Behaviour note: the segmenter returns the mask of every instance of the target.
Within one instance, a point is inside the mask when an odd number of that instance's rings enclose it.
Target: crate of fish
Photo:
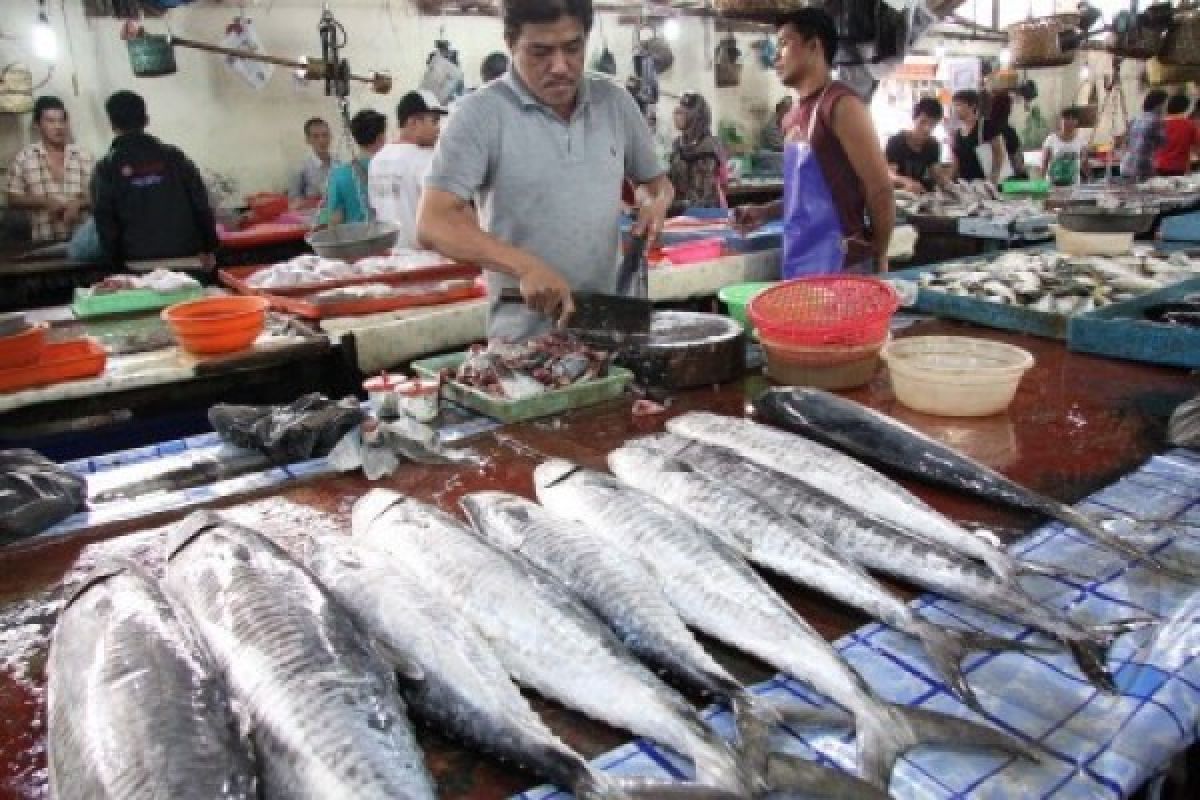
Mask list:
[[[411,366],[422,377],[443,377],[442,392],[447,399],[505,423],[511,423],[549,416],[597,404],[620,396],[634,376],[629,370],[611,365],[611,355],[590,348],[563,334],[551,334],[520,345],[500,344],[474,348],[470,351],[416,361]]]
[[[1068,348],[1073,351],[1179,367],[1200,368],[1200,278],[1194,278],[1161,290],[1144,294],[1127,302],[1117,304],[1071,319],[1068,332]]]
[[[894,273],[892,277],[914,282],[920,287],[914,309],[941,317],[967,321],[990,327],[1066,340],[1070,319],[1200,275],[1200,263],[1180,252],[1164,258],[1156,255],[1135,255],[1112,257],[1071,257],[1048,249],[1012,251],[993,259],[973,259]]]

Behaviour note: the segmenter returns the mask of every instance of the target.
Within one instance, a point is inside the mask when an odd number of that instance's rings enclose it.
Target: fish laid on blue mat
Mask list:
[[[555,735],[533,710],[479,631],[458,610],[455,602],[400,561],[341,537],[324,537],[316,541],[308,562],[314,574],[377,641],[381,650],[400,673],[400,690],[413,713],[448,735],[497,758],[523,766],[552,783],[570,789],[579,800],[621,800],[632,797],[638,789],[594,769]]]
[[[563,460],[550,460],[536,467],[534,478],[539,500],[551,511],[583,523],[603,542],[636,558],[655,576],[668,599],[689,625],[756,657],[809,685],[853,714],[857,734],[860,776],[881,788],[886,788],[896,761],[905,751],[930,743],[953,748],[986,748],[1038,760],[1037,751],[1004,732],[945,714],[891,704],[878,696],[823,638],[767,585],[734,548],[646,493],[624,485],[610,475],[581,468]]]
[[[962,672],[960,661],[973,649],[1021,650],[1022,644],[992,636],[941,628],[921,618],[906,602],[876,581],[856,562],[835,550],[824,538],[762,500],[657,449],[651,439],[633,441],[609,454],[609,467],[622,482],[653,495],[730,544],[750,562],[832,597],[918,639],[932,662],[962,700],[977,710],[982,710]]]
[[[686,463],[694,469],[758,499],[791,518],[811,534],[823,538],[835,551],[867,568],[963,601],[988,612],[1017,619],[1066,644],[1086,677],[1097,686],[1112,692],[1113,684],[1106,665],[1106,653],[1116,635],[1145,623],[1140,620],[1100,627],[1085,627],[1041,605],[1014,582],[1004,582],[978,562],[890,525],[786,475],[728,449],[664,433],[637,441]]]
[[[132,565],[112,564],[98,568],[76,589],[60,614],[48,660],[48,751],[50,794],[59,800],[149,800],[168,797],[180,800],[251,800],[259,797],[253,756],[249,743],[242,737],[228,695],[207,650],[181,620],[154,580]]]
[[[837,448],[862,461],[881,465],[927,482],[945,486],[1008,506],[1043,514],[1076,529],[1112,550],[1185,580],[1200,578],[1200,566],[1185,564],[1161,555],[1152,555],[1106,530],[1101,521],[1065,504],[1017,484],[999,473],[901,422],[857,403],[823,391],[801,388],[781,388],[767,391],[755,401],[755,410],[767,422]],[[857,461],[835,453],[835,460],[860,465],[861,469],[877,474]],[[797,447],[809,448],[819,446],[801,437],[793,437]],[[821,452],[835,452],[822,447]]]
[[[633,658],[609,629],[559,583],[537,568],[487,544],[460,521],[431,506],[387,490],[373,489],[355,504],[352,515],[353,539],[403,562],[455,599],[458,609],[478,628],[514,680],[593,718],[662,743],[694,761],[698,782],[737,793],[746,789],[749,780],[734,749],[704,723],[695,709],[679,694]]]
[[[273,542],[253,530],[229,523],[211,512],[195,512],[168,534],[166,591],[184,608],[213,653],[234,697],[250,721],[267,796],[306,800],[349,798],[361,800],[433,800],[436,796],[391,671],[339,603],[299,564]],[[179,752],[180,759],[192,758],[191,752]]]

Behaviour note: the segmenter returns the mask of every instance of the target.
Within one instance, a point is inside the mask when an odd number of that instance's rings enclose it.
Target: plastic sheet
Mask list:
[[[209,420],[222,439],[236,446],[264,452],[274,463],[285,464],[327,455],[344,435],[364,421],[365,415],[354,397],[335,402],[321,394],[306,394],[287,406],[246,406],[219,404],[209,410]]]

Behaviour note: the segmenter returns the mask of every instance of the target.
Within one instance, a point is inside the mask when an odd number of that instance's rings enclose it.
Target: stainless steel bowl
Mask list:
[[[1155,213],[1123,210],[1109,210],[1096,207],[1088,208],[1077,207],[1061,210],[1058,214],[1058,224],[1070,231],[1085,233],[1125,233],[1144,234],[1152,229],[1155,219]]]
[[[400,228],[396,224],[381,222],[337,224],[305,236],[305,239],[317,255],[326,258],[352,262],[366,257],[385,254],[395,245],[400,233]]]

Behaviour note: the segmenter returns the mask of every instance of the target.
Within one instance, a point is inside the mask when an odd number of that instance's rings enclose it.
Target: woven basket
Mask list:
[[[999,69],[991,73],[988,80],[991,89],[995,91],[1009,91],[1017,89],[1020,83],[1018,71],[1011,69]]]
[[[1077,26],[1079,19],[1078,14],[1061,14],[1032,19],[1010,25],[1008,31],[1014,67],[1022,69],[1060,67],[1071,64],[1074,59],[1074,52],[1064,52],[1059,44],[1059,33]]]
[[[21,63],[11,63],[0,68],[0,113],[22,114],[32,111],[34,106],[32,73],[28,67]]]
[[[805,7],[807,3],[803,0],[714,0],[714,7],[718,14],[727,17],[748,19],[762,21],[773,21],[776,15],[797,11]]]
[[[1170,26],[1167,31],[1159,57],[1164,64],[1176,66],[1200,66],[1200,10],[1193,6],[1185,9],[1177,10]]]
[[[1110,33],[1105,42],[1104,49],[1111,54],[1130,59],[1149,59],[1158,56],[1163,47],[1165,32],[1142,27],[1137,27],[1125,34]]]

